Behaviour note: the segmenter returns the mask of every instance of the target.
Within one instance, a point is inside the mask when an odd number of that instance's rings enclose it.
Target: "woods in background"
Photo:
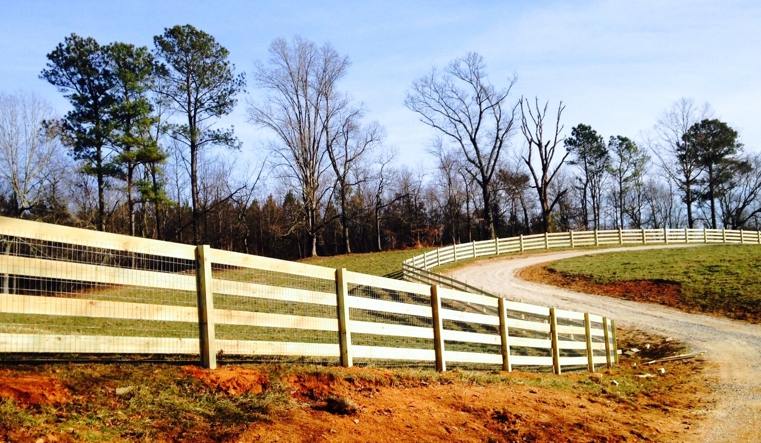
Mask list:
[[[482,56],[472,52],[413,82],[404,104],[438,135],[428,149],[433,158],[425,171],[397,165],[380,123],[366,120],[366,109],[341,88],[351,60],[328,44],[320,45],[302,38],[274,40],[267,58],[255,65],[248,86],[260,94],[246,105],[249,124],[267,133],[268,161],[242,172],[233,165],[246,149],[231,127],[220,127],[220,121],[234,110],[247,86],[246,77],[230,62],[228,51],[211,35],[190,25],[169,27],[154,38],[153,49],[122,42],[104,43],[72,33],[50,52],[39,76],[57,88],[71,106],[61,117],[42,99],[25,93],[0,93],[0,213],[7,215],[180,242],[207,243],[215,247],[286,258],[444,244],[556,230],[696,226],[758,229],[761,222],[761,156],[744,152],[738,132],[708,109],[683,98],[659,116],[651,133],[637,140],[628,135],[598,133],[590,124],[578,123],[565,134],[564,103],[512,96],[516,78],[490,79]]]

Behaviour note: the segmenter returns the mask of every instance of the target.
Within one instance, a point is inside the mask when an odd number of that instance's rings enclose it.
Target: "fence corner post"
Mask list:
[[[605,346],[606,362],[607,368],[612,368],[611,357],[610,348],[611,348],[610,344],[609,323],[607,317],[603,317],[603,329]]]
[[[594,354],[592,345],[591,326],[590,314],[587,311],[584,315],[585,338],[586,342],[587,366],[589,372],[593,373],[595,372],[594,359]]]
[[[550,332],[551,346],[553,369],[554,374],[561,374],[560,355],[558,340],[558,338],[556,308],[552,307],[550,310]]]
[[[201,364],[203,368],[213,369],[217,368],[215,337],[214,311],[212,277],[212,270],[210,252],[211,248],[207,245],[198,245],[196,248],[196,271],[197,293],[198,320],[199,326],[199,344]]]
[[[617,337],[615,320],[610,320],[611,333],[611,337],[613,356],[613,363],[618,366],[619,360],[617,342]]]
[[[512,368],[510,356],[509,333],[507,318],[507,312],[505,300],[503,297],[498,297],[498,306],[499,326],[501,346],[502,362],[502,371],[512,372]]]
[[[445,348],[443,337],[443,321],[441,315],[441,301],[438,292],[438,285],[431,285],[430,289],[432,314],[433,331],[434,339],[434,350],[435,354],[436,370],[440,372],[446,371],[446,362],[444,356],[444,346]]]
[[[335,272],[337,310],[338,332],[340,355],[340,364],[344,367],[353,367],[353,357],[351,351],[351,332],[349,326],[349,307],[347,298],[348,294],[348,286],[345,277],[346,268],[338,268]]]

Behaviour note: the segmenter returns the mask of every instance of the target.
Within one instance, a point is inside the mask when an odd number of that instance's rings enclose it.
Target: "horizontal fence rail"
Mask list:
[[[615,245],[702,244],[761,244],[761,231],[714,229],[663,228],[661,229],[627,229],[584,231],[576,231],[527,235],[457,244],[438,248],[405,260],[403,264],[403,277],[409,280],[419,280],[416,272],[463,260],[535,250],[545,250],[559,248],[570,248]]]
[[[185,245],[0,217],[0,360],[4,354],[158,354],[199,356],[202,366],[215,367],[219,356],[250,356],[332,361],[351,367],[355,361],[398,362],[431,362],[439,371],[453,365],[494,365],[508,371],[517,366],[550,367],[558,374],[563,368],[584,367],[593,372],[597,366],[612,367],[617,359],[615,322],[597,315],[532,305],[490,296],[466,285],[452,288],[452,282],[411,282],[312,265],[195,246]],[[472,255],[488,255],[491,249],[482,241],[415,258],[422,269],[449,257],[452,261]],[[521,239],[523,245],[558,243],[556,237],[534,237]],[[509,242],[503,242],[498,251],[510,249]],[[489,243],[496,249],[502,240]]]

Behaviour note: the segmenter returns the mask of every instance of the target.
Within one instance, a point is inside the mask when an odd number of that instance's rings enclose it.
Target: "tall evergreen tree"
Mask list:
[[[581,205],[584,228],[588,230],[589,216],[588,198],[591,199],[594,230],[599,228],[602,185],[609,161],[609,155],[602,136],[597,133],[591,126],[584,124],[579,124],[571,130],[571,136],[565,139],[564,144],[566,148],[572,156],[569,163],[578,166],[582,173],[580,179]]]

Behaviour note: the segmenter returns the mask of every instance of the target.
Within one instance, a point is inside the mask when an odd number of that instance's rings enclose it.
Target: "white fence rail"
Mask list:
[[[535,250],[544,250],[558,248],[570,248],[615,245],[692,244],[761,244],[761,231],[714,229],[662,228],[664,229],[645,229],[578,231],[525,235],[464,243],[438,248],[405,260],[404,265],[425,270],[448,263],[481,257]]]
[[[617,358],[614,322],[598,315],[537,306],[429,285],[232,252],[105,233],[0,217],[0,356],[12,354],[197,354],[204,366],[214,367],[218,356],[279,356],[338,360],[343,366],[351,366],[355,360],[412,361],[433,362],[440,371],[453,364],[487,364],[510,370],[515,366],[548,366],[559,374],[562,368],[581,366],[593,372],[597,365],[613,366]],[[516,249],[510,239],[443,248],[412,260],[423,266],[469,257]],[[559,243],[560,236],[553,235],[521,238],[522,249]],[[578,242],[589,235],[576,234]]]

